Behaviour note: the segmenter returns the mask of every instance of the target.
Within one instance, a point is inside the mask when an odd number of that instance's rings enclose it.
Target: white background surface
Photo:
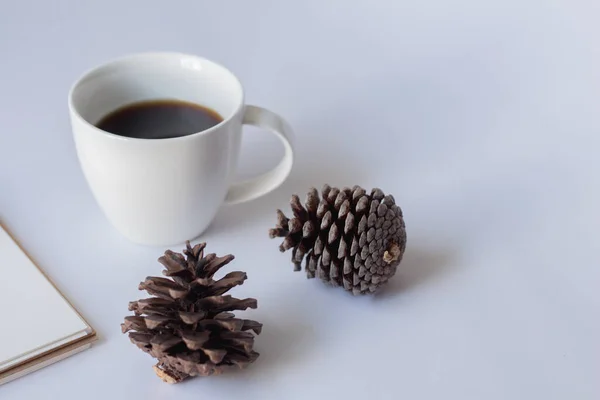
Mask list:
[[[600,57],[597,44],[600,10],[597,1],[558,0],[436,1],[126,1],[0,3],[0,216],[99,332],[101,340],[93,349],[0,388],[0,399],[306,399],[310,398],[381,399],[597,399],[600,395],[600,294],[598,227],[600,220],[599,129]],[[107,222],[94,202],[78,167],[67,116],[66,97],[69,86],[83,70],[122,54],[148,50],[178,50],[212,58],[231,68],[245,84],[248,101],[281,112],[296,129],[298,158],[292,175],[280,189],[261,200],[223,210],[203,237],[212,251],[237,255],[231,267],[247,271],[250,279],[232,295],[258,297],[260,308],[250,314],[266,326],[255,345],[262,357],[246,371],[169,386],[154,377],[151,358],[134,347],[119,330],[129,301],[142,297],[136,286],[147,275],[160,274],[161,266],[155,261],[165,248],[146,248],[126,242]],[[384,293],[374,298],[355,298],[293,273],[288,254],[282,255],[267,234],[279,206],[286,209],[290,194],[323,184],[377,186],[394,195],[405,213],[409,245],[400,271]],[[249,131],[242,161],[244,176],[262,172],[277,161],[279,148],[266,134]],[[16,329],[7,320],[0,329]]]

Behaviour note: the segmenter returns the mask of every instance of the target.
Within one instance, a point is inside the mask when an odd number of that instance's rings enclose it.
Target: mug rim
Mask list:
[[[68,93],[68,104],[71,115],[78,119],[82,123],[97,133],[120,140],[128,141],[151,142],[177,141],[190,140],[196,137],[207,135],[219,129],[233,119],[244,107],[245,102],[244,89],[240,80],[233,72],[223,65],[217,62],[204,57],[182,52],[166,51],[152,51],[150,52],[143,52],[133,53],[110,59],[100,64],[90,68],[81,73],[71,86]],[[156,139],[129,137],[112,133],[99,128],[85,119],[78,111],[73,103],[74,92],[85,79],[97,72],[121,62],[133,60],[137,58],[150,57],[184,57],[193,58],[201,62],[207,62],[223,70],[233,78],[239,88],[240,94],[240,101],[233,113],[217,124],[209,128],[183,136]]]

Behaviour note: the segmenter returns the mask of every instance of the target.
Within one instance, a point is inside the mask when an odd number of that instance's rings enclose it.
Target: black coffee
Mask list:
[[[218,124],[224,120],[216,111],[193,103],[175,100],[155,100],[129,104],[112,112],[101,119],[96,125],[100,129],[117,135],[134,138],[153,139],[171,138],[185,136],[205,130]]]

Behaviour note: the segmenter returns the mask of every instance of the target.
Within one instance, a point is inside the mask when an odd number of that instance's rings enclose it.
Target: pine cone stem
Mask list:
[[[398,261],[401,255],[401,250],[397,243],[392,243],[390,247],[385,252],[383,256],[383,259],[385,263],[390,264],[394,262]]]
[[[158,377],[165,382],[171,384],[179,383],[189,377],[189,375],[176,371],[167,367],[164,364],[158,363],[153,367],[153,369]]]

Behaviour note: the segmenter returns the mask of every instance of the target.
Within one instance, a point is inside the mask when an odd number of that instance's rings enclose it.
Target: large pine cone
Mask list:
[[[294,217],[289,220],[281,210],[277,211],[278,222],[276,227],[269,232],[271,238],[280,237],[285,238],[280,247],[281,252],[292,249],[292,260],[296,271],[300,271],[302,261],[305,260],[305,270],[308,278],[313,278],[317,275],[325,282],[335,286],[342,286],[355,295],[373,293],[394,275],[403,255],[406,244],[406,234],[402,211],[391,195],[386,195],[379,189],[373,189],[369,195],[359,186],[340,189],[324,185],[321,200],[315,187],[309,190],[304,208],[297,195],[292,196],[291,205]]]
[[[219,269],[234,259],[233,255],[218,257],[214,254],[204,255],[205,243],[198,244],[192,248],[188,240],[184,255],[168,250],[157,260],[167,268],[162,273],[170,278],[149,277],[139,285],[139,290],[144,290],[154,297],[129,303],[129,310],[134,312],[136,316],[127,316],[122,326],[123,333],[129,332],[129,339],[141,349],[159,360],[154,370],[164,380],[170,383],[178,382],[190,376],[218,374],[231,366],[244,367],[256,360],[259,354],[253,350],[254,334],[260,334],[262,324],[255,321],[235,318],[231,311],[257,307],[257,300],[251,298],[240,300],[224,294],[232,288],[243,283],[247,277],[245,272],[231,272],[216,282],[212,277]]]

